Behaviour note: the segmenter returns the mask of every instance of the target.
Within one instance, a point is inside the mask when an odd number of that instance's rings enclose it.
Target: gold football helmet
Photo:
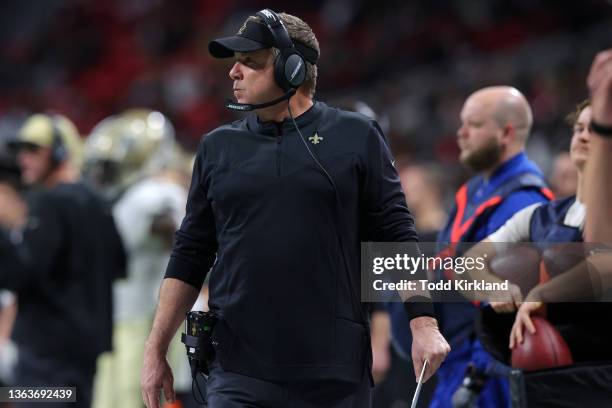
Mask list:
[[[72,121],[63,115],[55,114],[42,114],[38,113],[28,117],[18,132],[17,138],[8,144],[15,148],[20,148],[30,146],[51,148],[51,158],[53,165],[58,165],[63,162],[68,161],[76,168],[80,170],[82,162],[82,141],[76,127]]]
[[[162,169],[171,158],[175,142],[174,129],[168,118],[159,112],[143,109],[133,109],[105,119],[98,124],[92,131],[85,144],[84,158],[85,164],[85,177],[109,199],[114,200],[126,189],[135,182]]]

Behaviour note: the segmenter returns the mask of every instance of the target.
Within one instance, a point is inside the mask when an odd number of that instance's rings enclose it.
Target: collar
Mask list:
[[[498,187],[511,178],[521,173],[530,172],[541,175],[541,172],[535,164],[529,160],[525,152],[522,151],[500,165],[488,179],[481,175],[480,175],[475,183],[473,192],[470,196],[478,201],[497,189]]]
[[[265,122],[261,122],[255,111],[253,112],[246,117],[247,124],[247,128],[252,132],[270,136],[275,136],[289,132],[294,131],[295,129],[293,122],[289,116],[281,122],[269,121]],[[295,117],[296,124],[301,130],[316,122],[320,117],[323,110],[323,103],[321,102],[314,101],[313,105],[308,110],[297,117]]]
[[[507,160],[500,166],[494,172],[489,179],[489,184],[494,182],[505,178],[518,172],[523,170],[524,166],[528,161],[527,157],[525,152],[520,152],[511,158]]]
[[[586,208],[584,204],[577,200],[570,206],[567,212],[564,221],[565,225],[583,230],[586,213]]]
[[[521,173],[528,171],[540,174],[540,170],[529,160],[525,152],[522,151],[500,165],[488,179],[482,176],[481,185],[486,187],[495,188],[509,178]]]

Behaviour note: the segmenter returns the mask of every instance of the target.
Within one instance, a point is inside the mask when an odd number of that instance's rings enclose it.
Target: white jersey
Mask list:
[[[152,319],[156,307],[159,289],[169,257],[169,249],[165,248],[160,238],[151,234],[152,222],[156,216],[168,212],[174,220],[178,228],[184,215],[187,196],[187,192],[182,186],[167,180],[149,178],[136,183],[127,190],[113,208],[113,214],[120,234],[125,245],[128,259],[127,266],[127,278],[117,281],[114,286],[114,298],[115,322],[123,321],[131,319]]]

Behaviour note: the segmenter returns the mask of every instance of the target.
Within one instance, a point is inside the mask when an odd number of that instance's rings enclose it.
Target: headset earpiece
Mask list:
[[[276,57],[274,64],[274,76],[277,83],[282,90],[286,92],[292,89],[296,89],[303,84],[306,76],[306,68],[304,59],[295,47],[280,17],[273,11],[269,9],[265,9],[257,13],[270,31],[280,52]]]
[[[68,153],[59,128],[58,124],[57,119],[52,116],[48,116],[51,122],[52,130],[51,159],[53,165],[57,165],[61,163],[67,159]]]
[[[289,89],[293,88],[296,89],[304,82],[306,74],[306,69],[303,58],[298,53],[292,53],[287,57],[282,59],[283,63],[279,64],[278,70],[282,81],[286,82],[285,86]],[[281,59],[279,54],[279,59]]]

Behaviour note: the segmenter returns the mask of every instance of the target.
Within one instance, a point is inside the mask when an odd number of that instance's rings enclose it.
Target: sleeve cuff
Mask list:
[[[206,274],[202,272],[200,268],[193,264],[175,256],[171,256],[166,270],[164,278],[172,278],[180,280],[194,287],[199,291],[202,287]]]
[[[415,296],[404,302],[404,307],[409,320],[411,320],[417,317],[427,316],[431,317],[436,318],[435,310],[434,309],[433,304],[429,298],[422,296]]]

